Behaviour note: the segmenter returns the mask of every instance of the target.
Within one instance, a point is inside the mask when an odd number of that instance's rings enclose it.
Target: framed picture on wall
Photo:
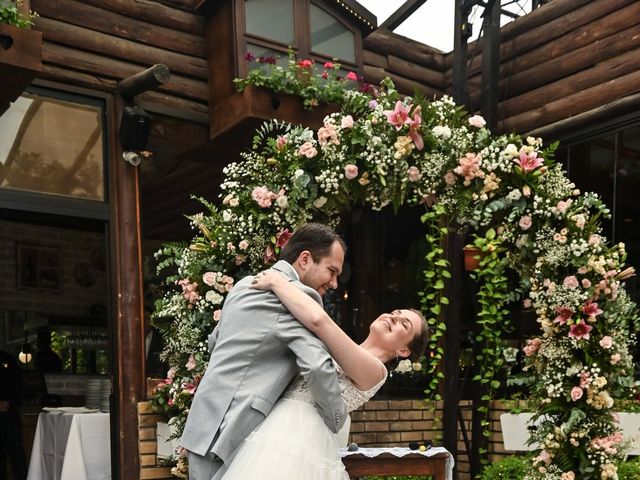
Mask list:
[[[22,289],[34,289],[57,290],[61,288],[61,278],[60,251],[59,247],[36,245],[17,243],[16,246],[17,288]]]

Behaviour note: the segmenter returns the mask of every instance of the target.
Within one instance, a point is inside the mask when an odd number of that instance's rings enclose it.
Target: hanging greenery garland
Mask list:
[[[437,222],[445,215],[460,230],[492,232],[475,241],[486,254],[476,275],[480,285],[480,350],[476,359],[482,367],[478,379],[492,391],[498,386],[495,376],[500,348],[498,331],[504,326],[505,268],[518,272],[526,308],[534,308],[542,331],[524,349],[528,368],[535,378],[532,400],[541,423],[534,437],[542,447],[527,476],[528,480],[614,479],[625,450],[612,410],[614,398],[629,397],[634,388],[631,348],[639,315],[621,282],[634,272],[624,266],[626,255],[623,244],[609,245],[601,233],[599,218],[609,213],[596,194],[581,194],[552,159],[556,144],[544,148],[541,139],[490,134],[480,116],[469,116],[447,96],[435,101],[400,96],[388,79],[378,89],[342,90],[341,111],[326,117],[319,131],[272,121],[257,131],[251,149],[242,154],[243,161],[225,166],[219,206],[203,200],[206,212],[189,217],[196,233],[192,243],[167,245],[158,255],[161,267],[173,269],[166,282],[172,289],[156,303],[155,322],[161,326],[166,343],[163,358],[172,366],[166,378],[157,386],[153,400],[156,407],[169,414],[180,435],[192,397],[205,370],[208,356],[206,339],[218,319],[224,298],[237,279],[270,266],[296,227],[311,220],[336,225],[341,212],[358,203],[376,210],[391,206],[411,205],[425,208],[426,239],[431,249],[427,256],[427,291],[423,292],[422,307],[433,329],[430,366],[434,379],[424,388],[433,393],[442,374],[436,368],[444,353],[437,341],[445,331],[439,310],[449,301],[441,293],[450,275],[440,241],[449,232]],[[185,474],[181,464],[173,472]],[[308,68],[298,63],[292,68]]]

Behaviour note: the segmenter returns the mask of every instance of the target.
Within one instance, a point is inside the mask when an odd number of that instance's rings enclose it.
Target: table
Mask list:
[[[453,458],[447,450],[441,447],[433,447],[425,452],[421,452],[404,448],[360,448],[356,451],[350,452],[345,449],[341,449],[342,460],[350,477],[355,478],[367,475],[432,475],[435,480],[451,480],[453,476]]]
[[[27,480],[111,480],[110,437],[109,413],[47,413],[43,412],[39,414],[36,430]]]

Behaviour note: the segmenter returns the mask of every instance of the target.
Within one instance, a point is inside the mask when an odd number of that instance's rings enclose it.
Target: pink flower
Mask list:
[[[326,69],[331,69],[335,66],[333,62],[328,61],[323,64],[323,67]]]
[[[571,398],[573,401],[577,401],[578,400],[583,396],[583,392],[582,388],[576,386],[572,388],[571,393]]]
[[[387,118],[388,122],[392,125],[396,127],[396,130],[400,130],[405,124],[411,124],[412,121],[409,117],[409,113],[411,105],[405,107],[403,103],[399,99],[396,103],[394,110],[388,110],[382,111]]]
[[[351,71],[347,73],[346,78],[347,79],[353,81],[357,81],[358,79],[357,75],[355,72]]]
[[[472,180],[477,177],[484,178],[484,172],[480,168],[480,162],[483,160],[480,154],[476,155],[472,153],[466,153],[465,156],[459,158],[458,163],[459,164],[454,170],[455,173],[464,177],[464,185],[469,186]]]
[[[599,343],[601,345],[600,346],[606,349],[610,349],[611,348],[613,344],[613,340],[611,336],[603,336]]]
[[[410,182],[416,182],[420,180],[421,176],[420,170],[416,167],[415,166],[411,166],[407,171],[408,178]]]
[[[351,164],[347,164],[344,168],[345,176],[348,180],[355,179],[358,175],[358,167],[355,165]]]
[[[216,282],[216,274],[212,272],[206,272],[203,276],[203,281],[206,285],[211,286],[213,286]]]
[[[603,313],[603,311],[602,310],[598,308],[598,303],[592,302],[592,300],[589,300],[583,307],[582,311],[584,315],[586,315],[590,317],[595,317]]]
[[[417,106],[414,110],[413,115],[413,120],[410,126],[409,132],[409,136],[418,150],[422,150],[424,147],[424,142],[422,137],[419,132],[419,129],[422,122],[421,115],[421,106]]]
[[[563,281],[563,285],[565,288],[569,288],[571,289],[575,288],[579,286],[579,283],[576,277],[572,275],[573,276],[567,276]]]
[[[531,227],[532,223],[532,220],[530,215],[524,215],[519,221],[519,225],[522,230],[527,230]]]
[[[574,338],[577,340],[589,340],[590,336],[589,332],[594,328],[586,324],[583,320],[579,320],[577,323],[573,324],[570,328],[569,337]]]
[[[298,153],[302,156],[304,156],[309,159],[314,157],[317,153],[317,151],[311,142],[307,141],[300,146],[299,149]]]
[[[610,364],[615,365],[620,362],[621,358],[621,355],[618,353],[616,353],[611,356]]]
[[[561,213],[565,213],[569,206],[571,205],[572,201],[571,199],[565,201],[561,200],[557,202],[556,208],[557,212]]]
[[[282,230],[276,234],[276,247],[280,248],[284,248],[293,234],[293,233],[288,230],[289,229],[286,229]]]
[[[448,171],[444,176],[445,183],[450,186],[454,185],[456,182],[456,178],[452,171]]]
[[[552,459],[550,454],[545,450],[542,450],[538,456],[533,460],[536,462],[543,462],[548,465],[549,464],[550,464]]]
[[[287,140],[285,136],[278,136],[276,140],[276,147],[278,151],[282,151],[285,147],[287,142]]]
[[[530,339],[526,340],[527,344],[523,349],[524,352],[526,356],[531,356],[535,354],[539,349],[543,341],[539,338],[533,338],[535,339]]]
[[[251,194],[253,200],[262,208],[267,208],[271,206],[274,195],[266,186],[262,186],[254,188]]]
[[[241,240],[238,245],[239,249],[241,250],[245,250],[248,248],[249,244],[247,240]]]
[[[589,279],[585,278],[584,277],[581,281],[583,288],[587,289],[591,286],[591,282]]]
[[[354,122],[353,118],[351,115],[347,115],[341,119],[341,128],[343,129],[350,128],[353,126]]]
[[[217,322],[219,321],[221,317],[222,311],[221,309],[218,309],[213,312],[213,320]]]
[[[565,307],[557,307],[555,311],[558,314],[554,320],[554,323],[557,323],[561,325],[565,324],[570,319],[572,314],[574,313],[572,309]]]
[[[195,359],[193,354],[191,354],[185,366],[187,369],[188,370],[193,370],[196,366],[196,364]]]
[[[338,138],[338,134],[336,128],[333,124],[329,123],[325,123],[323,127],[318,130],[318,141],[321,146],[331,143],[338,145],[340,143]]]
[[[313,65],[313,61],[308,59],[304,59],[297,62],[298,67],[299,66],[306,69],[311,68]]]
[[[184,383],[180,386],[183,388],[183,392],[189,393],[190,394],[194,394],[196,390],[197,386],[193,383]]]
[[[176,372],[174,367],[172,367],[168,370],[167,375],[167,380],[172,381],[174,378]]]
[[[263,262],[264,264],[268,264],[272,263],[276,261],[275,251],[272,245],[269,244],[265,249],[265,251],[263,255]]]
[[[537,152],[533,151],[534,152],[528,153],[521,149],[520,153],[519,158],[514,160],[522,169],[525,173],[530,172],[534,170],[543,164],[543,158],[537,158]]]
[[[480,128],[484,127],[486,124],[486,122],[482,116],[478,115],[474,115],[468,119],[468,121],[470,125],[475,127]]]

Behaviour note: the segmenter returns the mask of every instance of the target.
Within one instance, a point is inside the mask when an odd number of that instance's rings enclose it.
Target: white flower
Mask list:
[[[288,201],[287,196],[283,195],[276,199],[276,204],[282,209],[283,209],[287,208],[288,204]]]
[[[327,198],[323,196],[321,196],[314,200],[313,205],[317,208],[322,208],[322,206],[324,206],[327,201]]]
[[[412,370],[412,362],[408,359],[402,359],[398,364],[394,371],[402,373],[404,373],[408,372]]]
[[[209,302],[213,304],[221,304],[223,300],[223,296],[218,293],[212,290],[209,290],[205,295],[205,299]]]
[[[441,137],[446,139],[450,138],[452,133],[450,128],[447,126],[434,126],[432,130],[433,134],[437,137]]]

